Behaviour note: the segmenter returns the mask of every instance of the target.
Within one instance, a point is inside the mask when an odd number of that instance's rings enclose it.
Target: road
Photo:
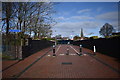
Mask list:
[[[3,72],[3,78],[120,78],[119,74],[120,74],[116,67],[110,65],[103,60],[105,59],[99,59],[93,55],[87,54],[88,53],[84,48],[82,54],[82,56],[77,55],[76,53],[79,53],[79,48],[78,46],[68,45],[57,45],[56,49],[55,47],[56,52],[56,56],[53,56],[53,51],[49,48],[35,54],[20,62],[16,64],[10,68],[4,71]],[[69,48],[69,55],[66,55],[67,51],[67,48]]]

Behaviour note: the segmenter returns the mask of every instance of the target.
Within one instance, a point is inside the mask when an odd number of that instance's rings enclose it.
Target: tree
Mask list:
[[[73,40],[77,40],[81,38],[80,37],[76,35],[76,36],[73,37]]]
[[[111,36],[114,31],[115,31],[113,27],[113,26],[108,23],[105,23],[102,28],[101,28],[99,32],[100,34],[101,35],[105,37],[105,38]]]
[[[91,36],[90,39],[98,39],[100,37],[96,36]]]
[[[31,34],[36,34],[33,36],[36,36],[38,38],[42,36],[44,36],[44,37],[48,35],[49,34],[51,34],[50,29],[51,31],[51,26],[55,24],[55,22],[53,18],[52,19],[52,14],[56,12],[53,9],[53,5],[55,5],[51,2],[8,2],[4,2],[2,5],[2,30],[7,34],[9,33],[9,29],[17,29],[21,30],[23,34],[27,34],[31,36]]]
[[[12,17],[13,10],[12,9],[13,7],[11,2],[7,2],[2,4],[3,5],[2,12],[3,16],[2,14],[2,21],[3,19],[5,23],[4,24],[6,23],[6,34],[10,33],[9,32],[10,25],[10,21]]]
[[[63,35],[59,34],[55,36],[57,40],[58,39],[61,39],[63,37],[61,36]]]

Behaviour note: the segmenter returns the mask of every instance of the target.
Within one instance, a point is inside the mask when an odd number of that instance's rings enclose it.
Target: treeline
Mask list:
[[[34,34],[34,38],[48,37],[51,36],[52,32],[51,27],[52,26],[56,23],[52,17],[52,14],[56,12],[53,10],[53,6],[54,4],[50,2],[3,2],[2,5],[2,33],[6,35],[13,34],[9,31],[12,29],[22,30],[21,31],[20,33],[19,31],[19,35],[23,37],[26,35],[28,35],[30,38],[32,34],[33,36]]]

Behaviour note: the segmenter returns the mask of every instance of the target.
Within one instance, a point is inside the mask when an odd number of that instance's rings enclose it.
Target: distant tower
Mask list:
[[[83,33],[83,29],[81,27],[81,32],[80,37],[84,38],[82,37],[84,37]]]
[[[83,30],[81,27],[81,31],[80,34],[81,32],[80,36],[80,40],[83,40],[84,39]]]

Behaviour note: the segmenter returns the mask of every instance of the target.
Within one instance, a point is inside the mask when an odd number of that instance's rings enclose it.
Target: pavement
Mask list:
[[[85,48],[82,48],[82,56],[77,55],[78,52],[79,54],[79,46],[69,45],[65,45],[61,44],[63,45],[57,45],[56,49],[55,47],[56,52],[56,56],[53,56],[53,52],[51,47],[44,49],[30,56],[23,60],[18,62],[19,61],[3,61],[3,71],[2,73],[3,79],[6,78],[120,78],[120,71],[119,66],[120,64],[115,58],[104,55],[100,53],[96,53],[96,55],[93,55],[93,51],[90,50]],[[68,48],[69,50],[69,55],[66,55],[67,51]]]

